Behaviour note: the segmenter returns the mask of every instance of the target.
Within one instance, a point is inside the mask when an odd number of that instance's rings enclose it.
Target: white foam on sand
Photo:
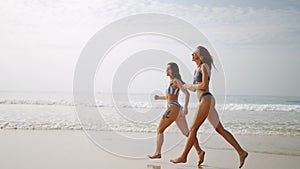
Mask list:
[[[74,106],[54,105],[42,105],[20,104],[0,104],[0,129],[11,129],[44,130],[82,130],[83,128],[87,130],[115,131],[132,132],[150,132],[155,133],[160,118],[165,109],[154,109],[153,112],[141,113],[136,112],[131,108],[121,108],[119,112],[112,108],[106,107],[101,107],[98,109],[105,123],[100,123],[98,118],[91,117],[86,113],[87,120],[83,122],[78,120]],[[220,114],[221,120],[226,128],[235,134],[256,135],[286,135],[299,136],[300,132],[299,127],[300,113],[294,112],[264,112],[242,111],[228,111]],[[210,132],[214,131],[210,124],[206,121],[199,131],[200,133],[205,132]],[[187,118],[189,125],[192,122],[195,109],[190,108]],[[176,125],[172,125],[168,130],[170,132],[179,132]],[[137,110],[144,110],[143,107]],[[151,122],[146,122],[149,120],[154,120]],[[123,116],[119,114],[123,112]],[[145,123],[139,123],[139,121],[143,122]]]

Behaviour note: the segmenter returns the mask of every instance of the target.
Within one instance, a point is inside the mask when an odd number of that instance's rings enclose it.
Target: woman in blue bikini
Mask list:
[[[202,46],[198,46],[192,54],[192,60],[196,63],[197,67],[194,74],[194,80],[193,84],[185,84],[183,88],[186,88],[194,92],[196,91],[199,99],[199,105],[197,109],[193,124],[192,124],[186,145],[184,150],[181,156],[171,161],[171,162],[176,163],[186,163],[188,154],[191,148],[194,144],[197,139],[197,132],[199,128],[205,120],[207,118],[214,127],[217,132],[229,143],[234,147],[238,154],[240,158],[240,163],[239,168],[242,167],[248,155],[248,153],[243,149],[241,147],[230,132],[223,128],[222,124],[219,120],[218,114],[215,108],[215,99],[209,91],[209,84],[211,73],[211,69],[213,65],[213,61],[212,57],[209,52],[206,48]]]
[[[172,62],[167,64],[166,74],[169,76],[170,80],[170,84],[166,92],[166,96],[159,96],[155,95],[154,99],[157,100],[167,100],[168,106],[166,107],[168,107],[166,111],[160,121],[159,125],[157,129],[157,144],[156,151],[154,155],[149,155],[147,156],[151,159],[161,158],[161,150],[164,139],[164,132],[167,127],[168,127],[175,121],[178,127],[185,136],[189,136],[189,131],[185,116],[188,113],[189,93],[183,86],[184,83],[179,72],[179,69],[177,64]],[[199,162],[198,160],[199,166],[203,161],[203,157],[204,153],[203,152],[199,146],[197,138],[196,137],[193,144],[199,156]],[[178,97],[180,89],[185,95],[185,102],[184,106],[181,106],[178,102]]]

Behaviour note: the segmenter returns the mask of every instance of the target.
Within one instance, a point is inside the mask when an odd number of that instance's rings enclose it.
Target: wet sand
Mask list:
[[[184,147],[185,139],[176,146],[163,154],[162,159],[156,160],[150,160],[146,158],[140,158],[136,159],[121,157],[107,152],[100,148],[86,136],[85,131],[76,130],[0,130],[0,160],[1,168],[10,169],[15,169],[19,168],[26,169],[68,168],[72,169],[93,168],[104,168],[141,169],[145,168],[160,169],[172,169],[197,168],[197,158],[196,153],[193,149],[189,155],[187,164],[173,164],[168,161],[171,159],[177,157]],[[249,153],[248,158],[243,168],[248,169],[269,169],[298,168],[300,161],[300,137],[290,136],[236,136],[237,138]],[[202,169],[227,169],[238,168],[239,161],[236,153],[219,135],[215,135],[202,145],[206,152],[206,157]],[[116,146],[120,149],[131,149],[139,154],[149,154],[153,153],[155,146],[152,141],[144,143],[140,145],[133,142],[121,142],[115,138],[111,132],[103,132],[106,138],[103,138],[107,145]],[[166,134],[164,147],[168,147],[172,143],[171,139],[177,137],[183,137],[179,134]],[[144,134],[153,136],[154,133],[148,133]]]

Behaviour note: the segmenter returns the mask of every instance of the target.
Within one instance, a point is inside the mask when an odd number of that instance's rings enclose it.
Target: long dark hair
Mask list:
[[[197,47],[198,53],[199,56],[203,56],[202,62],[207,64],[208,65],[210,70],[212,69],[212,65],[216,70],[216,67],[215,67],[213,59],[211,55],[208,50],[204,47],[203,46],[199,46]]]
[[[184,84],[186,83],[182,80],[180,73],[179,68],[177,64],[173,62],[171,62],[166,65],[168,65],[172,66],[171,67],[173,77],[179,80]]]

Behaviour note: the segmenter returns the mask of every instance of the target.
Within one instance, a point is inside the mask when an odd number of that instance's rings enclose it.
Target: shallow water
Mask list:
[[[1,93],[0,104],[0,128],[5,129],[42,129],[49,130],[53,129],[70,130],[80,130],[84,129],[93,130],[112,130],[134,132],[155,132],[160,118],[165,111],[166,103],[163,101],[154,101],[151,96],[145,94],[117,95],[113,102],[112,96],[108,94],[96,94],[96,101],[97,105],[85,105],[89,107],[98,109],[98,113],[94,115],[80,112],[79,116],[78,115],[74,106],[73,97],[70,93]],[[216,96],[217,102],[217,108],[221,121],[226,128],[236,134],[275,135],[287,135],[300,136],[300,106],[298,97],[287,97],[227,96],[225,102],[223,97]],[[197,101],[193,95],[189,105],[189,113],[186,117],[190,125],[196,109]],[[200,129],[200,132],[211,133],[215,129],[206,121]],[[168,130],[170,132],[179,132],[176,125],[172,125]],[[81,124],[77,116],[81,119]]]

